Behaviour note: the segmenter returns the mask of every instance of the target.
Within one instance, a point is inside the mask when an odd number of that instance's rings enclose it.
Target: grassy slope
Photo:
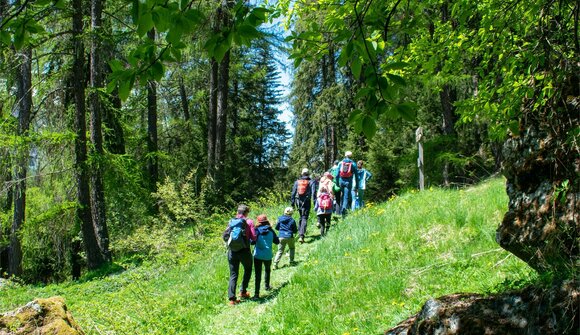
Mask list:
[[[502,180],[495,179],[463,191],[431,190],[420,193],[409,193],[385,203],[357,212],[332,227],[328,236],[320,240],[313,223],[309,229],[310,238],[297,249],[298,266],[289,268],[287,255],[282,259],[283,268],[272,272],[272,284],[275,289],[258,302],[246,302],[234,307],[226,305],[228,269],[223,247],[218,237],[208,241],[209,250],[200,256],[186,253],[170,265],[141,267],[99,280],[42,287],[14,287],[0,289],[0,310],[9,310],[35,298],[59,295],[64,297],[75,318],[89,334],[373,334],[381,332],[417,311],[428,298],[458,292],[472,292],[487,293],[504,288],[505,284],[533,278],[533,272],[515,257],[500,249],[494,241],[495,230],[508,204]],[[265,209],[270,218],[275,218],[282,208]],[[253,293],[253,278],[249,289]]]

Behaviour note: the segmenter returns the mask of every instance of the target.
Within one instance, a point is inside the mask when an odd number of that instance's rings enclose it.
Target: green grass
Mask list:
[[[297,266],[289,268],[287,255],[281,262],[282,268],[272,272],[273,291],[257,302],[249,301],[234,307],[226,305],[228,269],[223,245],[217,234],[205,242],[206,248],[200,252],[183,250],[178,256],[164,257],[165,261],[144,265],[98,280],[41,287],[29,286],[11,286],[0,289],[0,311],[10,310],[37,297],[63,296],[75,318],[88,334],[378,334],[418,311],[426,299],[459,292],[492,293],[512,288],[517,283],[535,281],[536,274],[520,260],[500,248],[494,241],[495,230],[508,206],[502,179],[493,179],[475,187],[460,191],[435,189],[422,192],[412,192],[354,213],[333,226],[326,238],[320,239],[312,217],[306,243],[297,247]],[[252,216],[265,212],[272,222],[284,209],[280,207],[253,210]],[[252,279],[249,292],[254,292]]]

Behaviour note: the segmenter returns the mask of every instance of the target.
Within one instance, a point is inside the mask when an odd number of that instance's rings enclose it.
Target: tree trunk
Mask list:
[[[9,275],[20,276],[22,273],[22,256],[21,243],[18,235],[25,220],[26,194],[26,184],[27,170],[29,159],[28,145],[17,146],[16,163],[14,170],[13,178],[14,184],[14,205],[13,222],[10,237],[9,260],[8,271]],[[30,127],[32,103],[31,68],[32,63],[31,58],[31,50],[27,49],[18,53],[16,57],[20,58],[20,63],[16,78],[17,87],[18,119],[17,135],[21,138],[27,137]]]
[[[455,125],[456,119],[454,102],[457,100],[456,93],[455,89],[450,86],[449,84],[445,84],[442,89],[440,93],[440,97],[443,114],[442,121],[442,128],[444,135],[449,136],[455,136],[456,134],[454,127]],[[445,162],[443,169],[443,180],[445,188],[450,186],[449,168],[449,162]]]
[[[179,81],[179,87],[181,102],[185,122],[189,122],[190,118],[191,118],[189,108],[187,96],[183,78],[183,76],[180,76]]]
[[[90,79],[91,91],[89,99],[90,107],[90,135],[93,149],[92,153],[95,157],[90,179],[91,189],[91,202],[93,225],[101,255],[99,261],[93,264],[89,264],[89,268],[93,269],[111,261],[111,257],[109,249],[109,239],[106,221],[105,198],[103,180],[103,165],[101,161],[104,157],[102,130],[102,107],[98,90],[102,88],[104,80],[103,73],[104,65],[102,59],[102,43],[100,35],[102,32],[102,14],[103,4],[101,0],[91,0],[91,47],[90,54],[91,58],[90,69]]]
[[[207,151],[208,155],[207,164],[207,175],[210,179],[214,179],[215,157],[216,135],[217,104],[218,80],[218,62],[212,57],[210,61],[210,76],[209,80],[210,90],[209,104],[207,122]]]
[[[154,193],[157,189],[158,175],[158,160],[157,156],[158,146],[157,110],[157,83],[153,80],[149,80],[147,88],[148,114],[148,139],[147,144],[149,157],[147,163],[150,186],[150,191]],[[155,30],[151,29],[147,34],[149,39],[155,42],[156,35]],[[153,206],[156,213],[158,210],[157,206]]]
[[[84,46],[82,41],[83,25],[83,13],[82,0],[73,0],[72,4],[74,13],[73,18],[73,43],[74,47],[73,80],[74,85],[73,91],[75,106],[74,130],[76,135],[75,140],[75,173],[78,205],[76,211],[76,219],[79,225],[82,234],[84,246],[89,267],[93,268],[102,261],[101,253],[97,241],[92,222],[90,198],[89,177],[87,165],[87,147],[85,93]],[[72,249],[71,260],[75,260],[72,265],[73,270],[72,277],[76,278],[80,277],[80,270],[78,252],[80,248]]]
[[[218,83],[218,96],[217,107],[216,130],[215,156],[216,162],[215,167],[216,165],[215,174],[216,184],[220,187],[223,185],[224,175],[226,140],[228,97],[228,92],[230,52],[227,51],[219,66]]]

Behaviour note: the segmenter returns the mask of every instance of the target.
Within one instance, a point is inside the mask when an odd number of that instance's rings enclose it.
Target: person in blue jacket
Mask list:
[[[341,215],[345,217],[349,209],[351,209],[353,198],[353,190],[356,194],[357,191],[354,184],[359,184],[358,175],[358,171],[356,163],[351,159],[352,155],[352,151],[345,151],[345,158],[339,163],[338,170],[338,183],[341,189],[342,193],[342,198]]]
[[[363,208],[365,204],[364,199],[364,195],[366,188],[366,182],[372,178],[372,173],[367,170],[363,167],[364,163],[361,159],[357,163],[358,177],[358,181],[356,187],[357,191],[357,195],[353,194],[354,199],[352,208],[353,212],[356,209]]]
[[[276,255],[274,261],[274,268],[277,269],[281,258],[284,253],[286,246],[288,246],[289,250],[290,265],[294,265],[295,253],[295,240],[294,236],[298,231],[297,225],[295,221],[292,217],[293,211],[293,207],[288,207],[284,209],[284,214],[277,219],[276,229],[279,233],[280,244]]]
[[[272,228],[265,214],[261,214],[257,218],[255,227],[256,237],[255,245],[253,253],[255,274],[255,290],[254,299],[259,299],[259,295],[261,283],[262,265],[264,265],[265,273],[265,288],[267,292],[271,289],[270,282],[271,266],[273,255],[272,244],[279,244],[280,242],[278,237]]]

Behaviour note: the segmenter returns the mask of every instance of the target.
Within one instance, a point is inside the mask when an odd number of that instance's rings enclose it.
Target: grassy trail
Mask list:
[[[320,240],[314,215],[310,218],[306,243],[296,245],[296,266],[288,266],[288,255],[283,256],[280,269],[271,271],[272,292],[260,291],[263,299],[230,306],[227,302],[227,286],[229,271],[223,243],[216,232],[205,240],[194,242],[203,245],[199,251],[192,252],[192,238],[186,234],[175,237],[175,245],[170,252],[160,254],[154,262],[94,280],[41,286],[5,286],[0,288],[0,311],[9,311],[38,297],[63,296],[74,317],[87,334],[130,335],[205,334],[283,335],[324,334],[352,335],[381,333],[417,311],[427,299],[457,292],[491,293],[512,288],[535,279],[535,273],[515,256],[499,248],[495,240],[495,230],[508,205],[502,179],[495,179],[464,190],[447,190],[431,189],[424,192],[410,192],[381,204],[372,204],[333,225],[325,238]],[[272,222],[283,210],[283,205],[272,208],[255,208],[251,218],[265,211]],[[248,292],[254,293],[254,279],[252,275]]]
[[[320,236],[315,225],[313,219],[311,215],[305,244],[296,243],[296,251],[295,260],[297,264],[293,266],[288,265],[289,257],[287,253],[283,256],[280,262],[280,268],[276,270],[272,269],[271,276],[271,282],[272,290],[268,292],[264,290],[264,279],[262,279],[260,294],[260,299],[256,301],[250,300],[245,300],[241,303],[235,306],[229,306],[224,302],[220,312],[209,317],[202,331],[203,334],[214,335],[219,335],[228,334],[237,335],[260,334],[259,330],[263,324],[263,320],[268,319],[268,314],[277,303],[279,294],[291,282],[294,275],[307,260],[310,254],[316,247],[317,241]],[[248,290],[252,294],[255,292],[254,287],[254,274],[252,274]],[[241,273],[238,282],[238,292],[241,281]],[[227,280],[224,283],[227,289]]]

